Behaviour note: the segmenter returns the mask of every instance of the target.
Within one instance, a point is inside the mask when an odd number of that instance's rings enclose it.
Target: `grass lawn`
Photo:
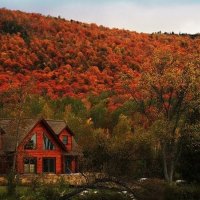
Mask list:
[[[16,189],[19,194],[26,192],[28,188],[27,186],[18,186],[17,189]],[[7,189],[6,186],[0,186],[0,194],[5,193],[6,193]]]
[[[0,194],[3,193],[7,192],[6,191],[6,186],[0,186]]]

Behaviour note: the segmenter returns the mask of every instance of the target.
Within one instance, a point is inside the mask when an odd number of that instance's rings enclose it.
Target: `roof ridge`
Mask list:
[[[0,118],[0,120],[13,120],[17,118],[15,118]],[[39,118],[35,118],[23,117],[25,118],[20,118],[23,119],[41,119]]]
[[[65,120],[61,120],[49,119],[45,119],[44,117],[44,120],[49,121],[61,122],[65,122]]]
[[[11,120],[15,118],[13,118],[0,118],[0,120]]]
[[[47,121],[60,121],[65,122],[65,120],[49,119],[38,117],[34,118],[33,116],[33,118],[29,117],[25,117],[20,119],[23,119],[21,120],[25,119],[29,119],[36,120],[43,119]],[[0,120],[13,120],[17,118],[15,118],[0,118]]]

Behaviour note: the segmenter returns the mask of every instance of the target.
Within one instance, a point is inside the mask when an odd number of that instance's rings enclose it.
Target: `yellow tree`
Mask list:
[[[168,182],[172,182],[178,156],[180,151],[179,146],[180,139],[187,117],[187,115],[190,110],[190,101],[199,101],[199,96],[197,95],[200,85],[200,61],[197,55],[183,55],[180,53],[176,53],[169,50],[165,51],[159,51],[155,52],[153,61],[146,70],[141,76],[138,87],[138,91],[140,92],[140,98],[136,97],[135,99],[142,105],[142,110],[143,112],[149,120],[149,129],[157,144],[161,147],[163,162],[163,169],[165,178]]]

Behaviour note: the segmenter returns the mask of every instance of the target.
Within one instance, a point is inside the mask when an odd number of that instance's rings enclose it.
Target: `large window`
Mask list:
[[[55,148],[53,144],[49,138],[44,134],[43,135],[43,149],[46,150],[54,150]]]
[[[62,140],[63,144],[67,145],[68,143],[68,136],[63,136]]]
[[[56,162],[55,164],[55,158],[43,158],[43,172],[50,173],[55,173],[55,166]]]
[[[24,173],[36,173],[36,158],[24,158]]]
[[[37,149],[36,148],[36,134],[34,134],[29,141],[25,144],[24,149],[29,150]]]

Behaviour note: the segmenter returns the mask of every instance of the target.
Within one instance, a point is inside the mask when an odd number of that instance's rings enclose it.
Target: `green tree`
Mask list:
[[[127,134],[131,134],[132,128],[131,124],[131,120],[129,119],[128,118],[128,117],[122,114],[119,117],[118,123],[117,124],[114,128],[113,131],[113,135],[124,136]]]
[[[25,42],[29,43],[30,41],[29,35],[28,34],[25,28],[25,26],[24,28],[21,24],[20,26],[16,21],[11,21],[7,20],[9,21],[3,21],[2,26],[1,32],[5,33],[14,34],[20,33],[22,38],[23,38]]]
[[[94,126],[97,128],[107,128],[108,126],[108,122],[109,114],[108,110],[104,101],[92,107],[90,111],[90,118],[91,116],[93,123],[94,121]]]

